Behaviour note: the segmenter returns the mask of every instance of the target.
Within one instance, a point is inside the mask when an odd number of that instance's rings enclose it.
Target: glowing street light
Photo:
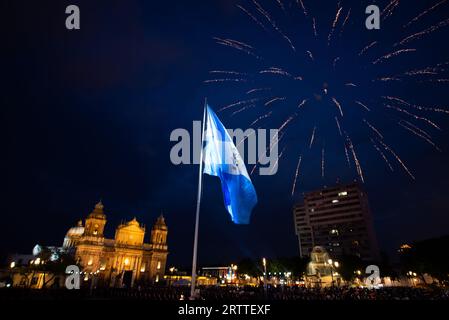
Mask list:
[[[337,268],[340,266],[339,262],[337,261],[333,261],[332,259],[328,259],[327,263],[328,263],[331,269],[331,275],[332,287],[334,284],[334,267]],[[335,275],[338,275],[338,273],[335,273]]]
[[[262,261],[264,269],[264,290],[266,296],[267,294],[267,276],[266,278],[267,273],[266,262],[266,258],[263,258]]]

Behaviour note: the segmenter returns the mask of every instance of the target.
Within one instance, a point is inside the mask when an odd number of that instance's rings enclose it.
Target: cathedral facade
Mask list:
[[[76,227],[70,228],[64,239],[63,248],[67,251],[72,252],[84,275],[84,280],[96,282],[96,284],[114,287],[131,287],[137,283],[156,283],[163,279],[168,252],[167,241],[167,228],[163,215],[159,216],[151,230],[150,243],[144,243],[145,229],[135,218],[128,222],[120,224],[116,229],[114,239],[107,239],[104,235],[105,226],[107,221],[103,204],[99,202],[85,220],[84,225],[81,220]]]

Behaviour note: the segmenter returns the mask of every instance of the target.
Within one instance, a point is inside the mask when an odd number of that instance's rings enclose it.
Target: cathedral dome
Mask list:
[[[66,235],[68,237],[81,236],[84,232],[84,227],[76,226],[78,227],[73,227],[69,229]]]
[[[78,226],[73,227],[69,229],[66,235],[66,237],[80,237],[84,232],[84,228],[82,224],[82,221],[79,221],[77,225]]]
[[[69,229],[64,239],[63,246],[65,248],[69,248],[74,246],[84,233],[85,228],[83,227],[81,219],[76,226]]]

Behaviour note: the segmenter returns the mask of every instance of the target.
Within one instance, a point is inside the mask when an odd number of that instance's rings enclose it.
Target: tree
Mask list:
[[[356,271],[359,270],[363,269],[364,265],[365,265],[363,261],[358,256],[350,255],[342,255],[340,258],[340,265],[338,271],[341,275],[344,280],[347,281],[351,281],[355,278],[356,274]]]

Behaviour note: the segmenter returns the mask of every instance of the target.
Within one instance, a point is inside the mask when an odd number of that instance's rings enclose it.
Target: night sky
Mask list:
[[[342,59],[343,66],[335,72],[325,64],[307,62],[306,50],[314,51],[316,60],[327,61],[335,56],[326,45],[326,38],[335,15],[337,1],[322,1],[307,8],[317,18],[321,43],[314,40],[310,24],[296,7],[294,17],[286,20],[275,1],[261,1],[292,36],[299,54],[293,58],[287,45],[271,32],[268,36],[235,6],[239,3],[251,8],[250,2],[229,0],[209,1],[8,1],[2,1],[1,96],[3,166],[0,245],[0,253],[30,253],[35,244],[61,245],[66,231],[89,213],[101,198],[108,218],[107,235],[113,237],[115,227],[122,221],[135,217],[149,229],[162,211],[169,228],[169,264],[188,266],[191,262],[198,167],[194,165],[174,166],[170,161],[170,132],[177,128],[192,129],[192,120],[201,120],[204,97],[215,110],[243,98],[246,87],[239,84],[211,85],[202,82],[211,78],[209,70],[239,70],[246,73],[255,66],[250,57],[214,43],[213,36],[244,40],[259,48],[272,65],[281,65],[313,80],[300,86],[278,83],[276,90],[285,90],[287,98],[316,96],[325,81],[347,111],[350,94],[364,99],[374,108],[382,109],[375,97],[396,94],[422,105],[449,107],[448,83],[372,83],[374,76],[422,68],[449,60],[448,26],[405,47],[417,48],[416,53],[397,57],[375,69],[369,62],[393,50],[391,44],[407,35],[424,29],[449,17],[449,3],[443,5],[405,31],[401,26],[437,1],[404,1],[378,32],[365,29],[364,7],[375,2],[382,8],[389,1],[341,1],[345,9],[351,4],[353,14],[342,37],[337,30],[332,48]],[[286,133],[279,150],[286,148],[275,176],[252,176],[259,198],[249,226],[234,225],[225,210],[218,178],[205,176],[199,242],[199,265],[235,262],[244,257],[277,257],[298,255],[298,244],[293,227],[292,206],[304,192],[335,184],[336,180],[350,182],[358,178],[354,168],[347,168],[341,143],[336,143],[335,109],[325,99],[315,99],[304,115],[305,121],[297,121]],[[392,157],[394,172],[390,171],[371,145],[356,112],[348,112],[345,124],[360,157],[380,248],[391,253],[400,243],[448,234],[449,226],[447,195],[449,188],[449,114],[425,113],[442,127],[441,132],[419,121],[414,122],[427,130],[443,151],[438,152],[431,145],[397,126],[397,112],[381,110],[370,118],[384,134],[389,144],[413,172],[416,180],[411,179]],[[229,111],[217,114],[228,128],[245,128],[264,111],[263,105],[234,116]],[[81,9],[81,30],[70,31],[65,28],[65,6],[76,3]],[[263,128],[278,128],[291,108],[287,103],[275,106],[280,111],[264,124]],[[380,42],[363,65],[349,57],[375,39]],[[305,157],[295,196],[290,195],[297,160],[300,153]],[[335,84],[343,79],[369,84],[351,94]],[[309,150],[307,144],[313,125],[319,126],[316,147]],[[326,145],[326,176],[321,178],[321,148]]]

